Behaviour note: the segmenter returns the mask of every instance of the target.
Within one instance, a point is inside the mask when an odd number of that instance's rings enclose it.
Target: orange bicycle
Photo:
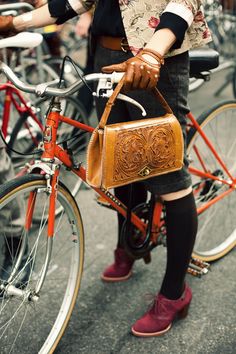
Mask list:
[[[83,84],[81,79],[68,88],[60,89],[47,86],[42,87],[25,84],[18,79],[8,66],[2,63],[0,69],[20,90],[48,97],[56,97],[46,120],[43,141],[40,147],[42,152],[41,158],[29,168],[28,174],[8,182],[0,188],[0,217],[2,236],[0,241],[9,244],[16,227],[21,231],[19,247],[12,255],[14,259],[14,266],[7,280],[0,282],[0,331],[1,353],[9,353],[16,349],[18,341],[27,345],[28,352],[53,353],[64,332],[76,300],[83,271],[84,243],[83,223],[77,202],[69,191],[60,180],[60,167],[65,164],[69,174],[73,173],[86,183],[86,169],[81,162],[74,162],[73,156],[66,146],[61,147],[56,141],[59,121],[89,132],[93,131],[92,127],[73,120],[60,114],[60,98],[72,94]],[[227,254],[236,244],[236,220],[234,211],[236,200],[236,139],[235,135],[236,125],[236,101],[221,102],[202,115],[196,120],[190,112],[188,116],[189,120],[187,141],[188,145],[187,150],[190,162],[189,169],[193,177],[193,188],[199,215],[199,230],[192,260],[189,267],[189,273],[198,276],[207,273],[208,266],[207,262],[215,260]],[[165,245],[165,210],[159,200],[152,195],[148,202],[133,209],[131,215],[130,237],[124,239],[126,250],[136,258],[147,258],[151,250],[158,245]],[[85,77],[87,82],[99,81],[97,95],[109,95],[114,83],[119,81],[120,75],[114,74],[90,74]],[[128,208],[116,198],[109,190],[95,188],[96,192],[114,209],[126,217]],[[19,285],[17,281],[22,270],[20,264],[27,248],[27,260],[24,266],[31,266],[28,281]],[[28,341],[27,332],[28,327],[41,331],[32,341]],[[11,215],[11,204],[19,205],[18,215]],[[62,205],[62,212],[55,218],[55,210]],[[120,99],[130,101],[128,97],[121,95]],[[137,102],[131,102],[139,106]]]

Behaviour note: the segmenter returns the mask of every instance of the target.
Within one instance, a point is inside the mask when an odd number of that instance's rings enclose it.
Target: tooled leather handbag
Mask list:
[[[183,165],[183,153],[184,147],[182,131],[179,123],[168,104],[158,90],[154,88],[153,92],[166,111],[166,115],[159,117],[125,122],[106,125],[110,113],[115,100],[123,85],[123,78],[118,84],[108,101],[100,121],[98,125],[93,132],[87,150],[87,162],[86,179],[88,184],[94,187],[98,188],[102,187],[107,189],[124,185],[156,176],[179,170]]]

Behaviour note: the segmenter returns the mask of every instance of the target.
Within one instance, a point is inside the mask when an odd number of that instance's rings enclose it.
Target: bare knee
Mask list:
[[[186,189],[175,192],[170,193],[162,195],[161,196],[162,200],[166,201],[170,201],[182,198],[187,195],[191,193],[192,189],[192,187],[191,186]]]

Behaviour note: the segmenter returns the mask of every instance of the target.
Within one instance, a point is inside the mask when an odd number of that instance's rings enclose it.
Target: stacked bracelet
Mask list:
[[[137,56],[139,57],[139,59],[150,65],[151,63],[149,62],[145,59],[143,57],[144,54],[150,55],[152,57],[156,60],[157,60],[158,64],[155,65],[164,65],[164,58],[161,54],[156,51],[152,49],[146,48],[145,48],[141,50]],[[151,64],[154,65],[156,64]]]

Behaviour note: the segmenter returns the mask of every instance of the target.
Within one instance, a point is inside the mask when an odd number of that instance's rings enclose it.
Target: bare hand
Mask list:
[[[75,31],[77,35],[84,38],[84,37],[88,37],[90,25],[91,25],[92,17],[92,16],[90,12],[85,12],[87,13],[82,14],[76,24],[76,26]]]

